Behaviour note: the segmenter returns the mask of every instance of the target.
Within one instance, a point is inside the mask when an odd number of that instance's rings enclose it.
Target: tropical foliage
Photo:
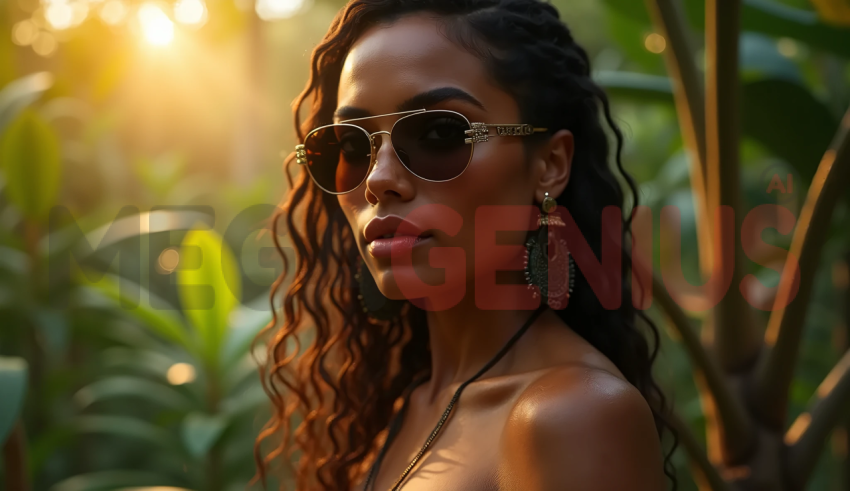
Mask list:
[[[0,23],[8,34],[0,40],[0,440],[4,446],[0,474],[6,490],[98,490],[164,486],[200,490],[245,489],[254,474],[254,438],[265,419],[266,404],[249,343],[271,317],[267,291],[281,270],[266,225],[285,188],[278,153],[294,145],[289,104],[307,79],[308,50],[320,39],[341,2],[280,0],[232,1],[19,0],[5,4]],[[593,58],[596,79],[607,88],[627,137],[624,162],[641,184],[637,255],[655,267],[650,313],[666,328],[656,372],[674,401],[681,444],[674,457],[682,489],[850,490],[850,374],[850,223],[845,188],[850,182],[850,115],[850,5],[844,0],[559,0],[554,2]],[[727,295],[712,295],[710,278],[725,265],[734,265]],[[714,207],[734,209],[734,227],[712,228]],[[269,487],[287,482],[283,471]],[[668,231],[679,222],[680,238]]]

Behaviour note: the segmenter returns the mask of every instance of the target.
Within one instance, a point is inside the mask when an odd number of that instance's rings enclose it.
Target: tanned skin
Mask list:
[[[547,309],[500,362],[465,390],[444,429],[403,484],[404,491],[462,490],[467,491],[658,491],[666,489],[662,453],[650,408],[637,389],[628,383],[614,364]],[[429,266],[428,252],[435,247],[462,248],[467,258],[465,296],[451,309],[427,312],[433,364],[432,378],[413,392],[401,431],[394,440],[375,479],[374,490],[389,490],[420,449],[460,384],[478,371],[527,320],[532,311],[505,305],[505,310],[481,310],[476,304],[474,223],[476,209],[482,205],[532,205],[541,203],[547,190],[551,196],[560,196],[569,181],[574,145],[581,145],[567,129],[556,132],[527,160],[521,137],[497,137],[475,147],[473,160],[463,175],[451,182],[433,183],[419,179],[404,168],[393,151],[387,135],[378,135],[377,161],[365,183],[353,192],[337,197],[356,237],[362,257],[386,297],[403,298],[396,276],[412,272],[393,270],[389,259],[370,256],[362,230],[374,216],[406,215],[420,206],[437,203],[450,207],[463,217],[463,229],[453,237],[436,229],[432,241],[414,249],[413,270],[427,284],[438,285],[445,281],[442,269]],[[338,108],[349,105],[375,115],[397,112],[399,104],[418,94],[446,86],[463,89],[482,105],[455,98],[428,105],[427,109],[450,109],[464,114],[469,120],[490,123],[536,123],[520,120],[519,107],[511,95],[495,85],[480,60],[443,36],[433,15],[414,13],[388,25],[371,28],[358,39],[347,56],[338,89]],[[398,115],[357,122],[370,132],[390,130]],[[522,224],[506,221],[504,228],[521,230],[514,233],[505,232],[505,243],[523,244]],[[486,258],[492,265],[505,259],[494,253]],[[513,283],[523,284],[522,272],[516,271]],[[354,489],[362,490],[364,477]]]

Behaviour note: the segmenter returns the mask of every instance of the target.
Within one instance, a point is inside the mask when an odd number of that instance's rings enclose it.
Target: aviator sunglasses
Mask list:
[[[417,109],[409,111],[351,119],[316,128],[308,133],[303,144],[296,145],[296,162],[305,166],[315,184],[327,193],[339,195],[348,193],[358,188],[366,179],[376,160],[376,135],[388,134],[393,148],[401,163],[413,174],[421,179],[432,182],[445,182],[457,178],[465,171],[472,159],[475,143],[487,142],[490,136],[526,136],[538,132],[545,132],[548,128],[540,128],[527,124],[489,124],[469,121],[464,115],[454,111]],[[405,115],[396,120],[390,131],[379,131],[371,134],[363,128],[349,122],[392,115]],[[489,135],[491,126],[496,128],[496,135]]]

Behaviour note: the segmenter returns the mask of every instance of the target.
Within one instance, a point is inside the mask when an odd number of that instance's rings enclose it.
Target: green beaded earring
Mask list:
[[[556,201],[546,192],[538,219],[539,232],[531,236],[526,242],[526,250],[524,256],[525,275],[529,290],[534,290],[533,297],[541,296],[552,309],[558,310],[564,308],[573,290],[574,282],[574,261],[567,247],[566,241],[556,235],[555,229],[566,226],[558,213],[552,213],[557,207]]]

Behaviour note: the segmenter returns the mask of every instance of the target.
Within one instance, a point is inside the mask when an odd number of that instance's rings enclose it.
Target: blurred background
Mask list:
[[[267,291],[282,270],[265,223],[287,191],[281,162],[295,144],[290,103],[307,82],[309,55],[344,2],[327,0],[2,0],[0,11],[0,409],[0,442],[5,442],[0,474],[0,488],[69,491],[170,487],[209,491],[245,489],[254,473],[253,441],[266,417],[266,403],[249,350],[250,340],[271,320]],[[758,0],[745,20],[741,40],[741,185],[747,208],[777,202],[798,214],[818,164],[850,100],[850,4],[842,0]],[[635,0],[559,0],[554,2],[592,58],[595,78],[610,91],[615,117],[626,133],[625,166],[641,183],[641,200],[657,214],[663,205],[679,206],[683,219],[682,261],[686,278],[698,283],[697,230],[687,161],[664,61],[667,39],[654,30],[642,2]],[[799,414],[848,345],[850,226],[846,198],[838,204],[815,284],[789,406],[792,418]],[[685,422],[703,439],[706,422],[688,357],[674,332],[664,330],[657,374]],[[847,429],[850,418],[828,440],[808,489],[850,491]],[[776,258],[747,265],[767,286],[777,285]],[[679,450],[674,457],[682,490],[697,490],[686,455]],[[702,29],[701,2],[687,0],[687,19],[695,31]],[[769,230],[764,240],[787,251],[791,237]],[[699,298],[693,298],[692,317],[700,319]],[[197,268],[197,252],[214,259]],[[778,173],[782,189],[770,183]],[[650,312],[666,325],[654,306]],[[698,44],[698,65],[705,54]]]

